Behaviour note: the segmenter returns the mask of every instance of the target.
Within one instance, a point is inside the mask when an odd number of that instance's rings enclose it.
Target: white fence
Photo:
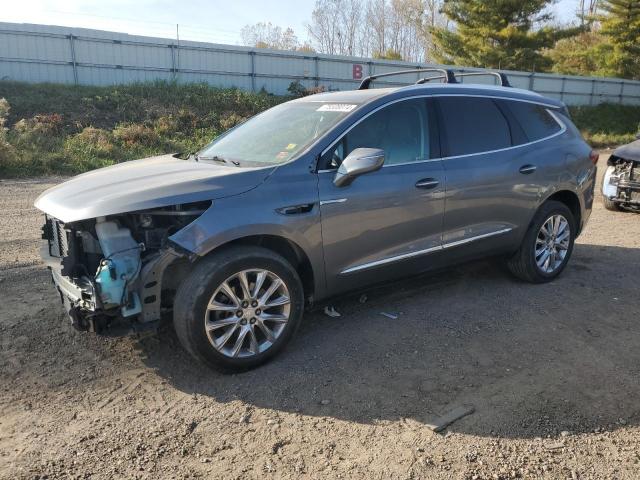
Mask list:
[[[46,82],[89,85],[106,85],[161,80],[175,80],[181,82],[205,82],[215,86],[232,87],[256,91],[262,89],[275,94],[285,94],[291,82],[298,80],[306,87],[323,86],[328,89],[354,89],[363,76],[407,68],[427,67],[431,65],[262,49],[160,38],[137,36],[114,32],[42,25],[0,23],[0,79],[33,82]],[[640,106],[640,82],[608,78],[568,76],[523,72],[505,71],[513,87],[529,89],[563,101],[569,105],[592,105],[605,102]],[[378,80],[375,85],[401,85],[415,82],[420,76],[416,74],[408,74],[389,80]],[[492,77],[472,77],[465,81],[493,83]],[[478,69],[450,67],[457,71],[477,71]]]

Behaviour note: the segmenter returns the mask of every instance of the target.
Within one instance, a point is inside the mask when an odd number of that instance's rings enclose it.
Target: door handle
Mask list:
[[[522,166],[519,170],[520,173],[525,174],[529,174],[534,173],[537,169],[538,168],[534,165],[529,164]]]
[[[430,189],[434,188],[439,185],[439,181],[434,178],[426,178],[418,181],[415,185],[416,188],[425,189]]]

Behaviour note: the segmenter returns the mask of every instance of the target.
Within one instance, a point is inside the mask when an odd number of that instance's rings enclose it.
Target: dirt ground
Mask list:
[[[336,303],[340,319],[310,312],[290,347],[270,365],[245,374],[225,376],[194,363],[180,347],[171,328],[145,339],[103,339],[73,330],[63,316],[58,297],[38,256],[41,216],[32,206],[34,198],[58,180],[0,181],[0,413],[0,478],[440,478],[473,479],[516,478],[640,478],[640,214],[606,212],[598,197],[587,229],[578,241],[570,265],[558,281],[537,287],[513,280],[495,261],[474,263],[440,274],[409,280],[368,292],[366,303],[353,296]],[[475,412],[436,435],[427,427],[428,420],[466,403],[475,406]],[[381,312],[396,314],[398,319],[386,318]]]

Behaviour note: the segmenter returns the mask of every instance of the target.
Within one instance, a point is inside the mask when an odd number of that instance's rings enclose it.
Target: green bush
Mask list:
[[[15,165],[18,159],[16,150],[7,140],[7,129],[5,126],[10,110],[10,106],[6,99],[0,97],[0,172],[10,168]]]
[[[37,148],[47,150],[54,150],[61,142],[61,136],[63,129],[63,118],[60,114],[54,113],[49,114],[39,114],[29,118],[19,120],[14,126],[11,133],[14,141],[17,147],[30,149]]]
[[[319,93],[323,93],[327,89],[323,86],[312,87],[308,88],[303,85],[299,80],[294,80],[296,81],[291,82],[287,89],[291,96],[298,98]]]
[[[92,127],[85,127],[82,131],[74,135],[67,137],[64,144],[64,153],[69,162],[69,168],[73,171],[84,171],[109,165],[119,162],[122,155],[120,148],[116,145],[113,133],[109,131]]]
[[[3,130],[4,143],[0,147],[0,176],[30,176],[55,173],[78,173],[104,165],[165,152],[192,152],[201,148],[222,132],[247,118],[290,98],[271,95],[265,92],[253,93],[231,88],[214,88],[204,84],[183,84],[159,82],[104,87],[33,84],[5,81],[0,81],[0,98],[4,97],[12,106],[5,111],[0,104],[0,114],[10,131]]]
[[[570,107],[573,120],[587,141],[595,148],[612,147],[633,141],[640,130],[640,106],[631,106],[605,103],[595,106]]]
[[[633,134],[622,134],[600,133],[595,133],[583,132],[583,136],[589,145],[594,148],[613,148],[634,141],[637,137]]]
[[[160,135],[151,128],[141,124],[119,124],[113,131],[114,138],[126,147],[142,148],[149,147],[156,147],[161,146]]]
[[[220,120],[220,126],[223,131],[229,130],[238,124],[244,122],[247,118],[235,113],[230,113],[224,115]]]

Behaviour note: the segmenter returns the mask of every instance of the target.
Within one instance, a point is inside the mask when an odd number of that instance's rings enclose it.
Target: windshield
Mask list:
[[[200,160],[212,160],[236,162],[267,163],[284,163],[295,157],[357,107],[355,104],[309,102],[295,102],[282,103],[250,119],[212,142],[197,154]]]

